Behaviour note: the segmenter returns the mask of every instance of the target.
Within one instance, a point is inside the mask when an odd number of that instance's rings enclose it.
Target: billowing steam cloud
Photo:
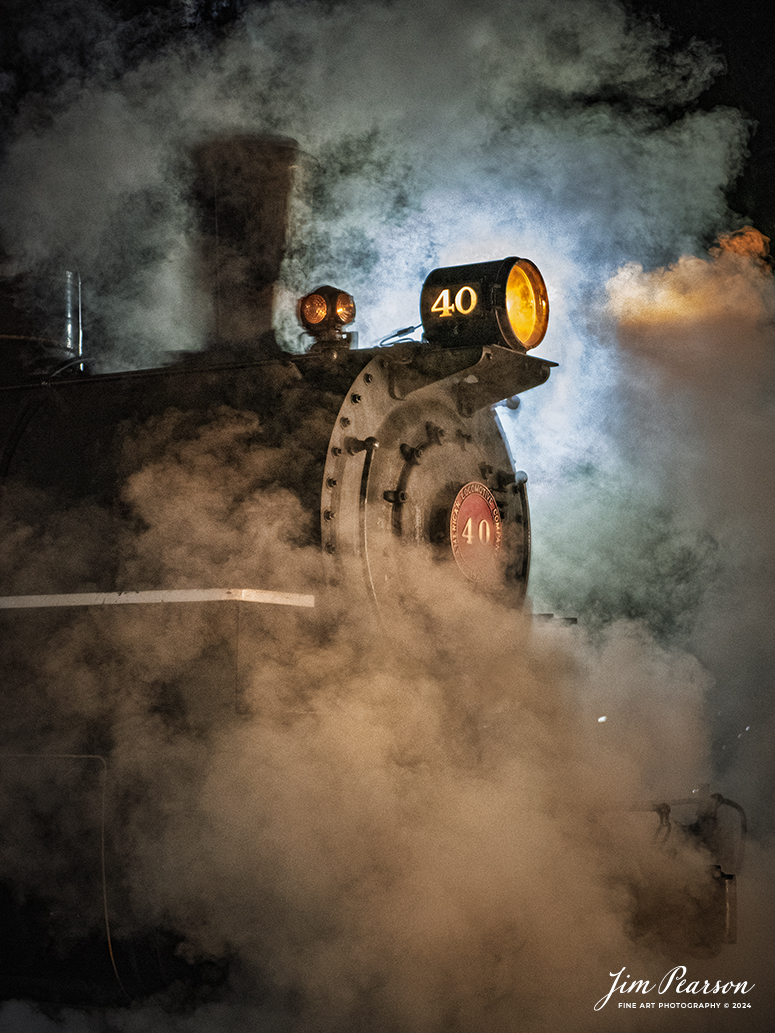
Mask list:
[[[518,4],[367,4],[328,8],[277,4],[251,8],[224,41],[203,51],[192,44],[167,47],[117,76],[126,30],[102,37],[100,69],[86,82],[70,77],[42,115],[40,98],[31,98],[17,119],[18,133],[6,156],[2,202],[4,237],[21,260],[46,261],[54,255],[78,263],[89,289],[90,351],[108,365],[143,364],[170,347],[197,347],[186,274],[188,214],[179,183],[187,149],[204,136],[224,131],[277,132],[295,137],[310,158],[299,161],[303,208],[292,242],[289,277],[305,276],[304,286],[331,279],[355,293],[364,315],[359,327],[366,342],[417,320],[418,285],[433,265],[517,250],[532,257],[546,273],[553,296],[567,309],[582,284],[624,261],[670,260],[727,227],[723,189],[738,170],[747,129],[735,111],[696,112],[669,121],[662,110],[694,101],[721,66],[699,43],[685,53],[671,54],[667,32],[633,20],[614,4],[594,2],[552,4],[523,0]],[[558,306],[554,347],[575,351]]]
[[[773,831],[770,676],[773,667],[771,506],[773,281],[753,233],[726,236],[710,255],[705,245],[741,226],[722,193],[740,169],[747,129],[739,112],[689,110],[721,65],[699,42],[676,54],[665,31],[606,1],[250,6],[217,44],[172,43],[138,61],[123,26],[102,27],[100,70],[66,76],[56,97],[29,98],[6,151],[1,203],[3,240],[21,265],[74,259],[87,285],[87,349],[103,369],[148,365],[170,349],[200,347],[189,278],[186,153],[202,137],[231,130],[292,135],[303,150],[279,324],[292,348],[288,317],[293,290],[331,281],[356,295],[363,344],[417,320],[419,285],[432,266],[517,253],[535,260],[547,279],[554,314],[543,352],[562,368],[503,423],[518,465],[530,471],[535,532],[534,605],[579,616],[582,627],[531,626],[461,597],[453,632],[438,606],[433,662],[342,625],[336,631],[294,618],[262,625],[256,650],[240,660],[245,723],[222,727],[212,714],[226,629],[218,620],[103,616],[59,637],[55,660],[29,674],[65,750],[73,748],[76,714],[111,721],[116,781],[128,787],[122,819],[132,862],[128,892],[142,917],[174,923],[192,957],[240,956],[233,999],[172,1016],[150,1006],[98,1018],[67,1012],[67,1030],[448,1031],[645,1028],[637,1013],[592,1009],[619,969],[655,981],[676,964],[696,965],[698,978],[756,982],[755,1014],[692,1016],[703,1029],[766,1028],[767,886],[756,850],[741,920],[741,946],[710,960],[684,890],[707,859],[687,848],[666,867],[648,820],[625,810],[633,800],[687,795],[703,781],[742,801],[754,816],[759,840]],[[317,578],[314,556],[285,532],[297,501],[271,488],[273,464],[301,461],[297,440],[275,455],[248,453],[246,415],[219,410],[204,438],[188,434],[183,415],[170,413],[137,444],[123,500],[143,531],[125,560],[127,576],[174,578],[193,564],[201,580],[226,566],[274,576],[285,568]],[[4,568],[23,578],[26,556],[48,557],[10,514]],[[16,1003],[0,1010],[7,1028],[50,1033],[51,1021]],[[52,531],[52,550],[70,539],[66,522]],[[194,689],[175,696],[181,671]],[[25,727],[21,702],[8,727]],[[11,844],[3,862],[23,863]],[[646,1015],[665,1028],[679,1019]],[[229,493],[241,506],[218,508]]]

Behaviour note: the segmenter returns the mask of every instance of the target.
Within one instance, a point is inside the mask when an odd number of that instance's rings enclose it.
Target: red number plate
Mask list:
[[[501,516],[494,496],[484,484],[474,481],[465,485],[458,493],[453,506],[450,519],[450,539],[454,556],[462,572],[470,581],[481,581],[493,577],[497,569],[497,555],[501,547],[502,535],[502,525]]]

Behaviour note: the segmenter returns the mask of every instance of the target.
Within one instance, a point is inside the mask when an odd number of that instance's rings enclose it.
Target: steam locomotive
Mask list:
[[[206,143],[195,151],[191,202],[198,226],[194,275],[207,299],[208,343],[201,352],[175,355],[163,368],[93,375],[82,347],[78,275],[69,271],[53,304],[35,309],[24,278],[7,279],[0,303],[0,339],[6,350],[6,385],[0,389],[0,464],[5,542],[0,599],[4,677],[2,766],[5,845],[0,852],[5,950],[0,960],[0,991],[58,1000],[120,1001],[142,995],[179,977],[188,966],[174,953],[174,935],[121,927],[121,844],[104,817],[114,734],[100,702],[67,710],[69,670],[53,696],[51,665],[39,662],[69,635],[73,618],[110,620],[105,614],[206,612],[209,635],[218,626],[217,655],[222,708],[236,712],[249,706],[239,675],[240,651],[284,641],[304,614],[326,625],[335,609],[338,589],[346,585],[348,605],[392,635],[437,575],[516,609],[523,603],[530,568],[530,525],[525,472],[515,471],[492,407],[546,382],[554,363],[527,353],[543,339],[550,314],[545,284],[534,263],[518,257],[432,270],[419,297],[423,340],[410,337],[419,327],[404,327],[377,347],[354,348],[355,301],[347,291],[323,284],[300,298],[297,315],[309,339],[304,353],[283,352],[272,330],[272,293],[284,255],[285,214],[295,152],[294,143],[242,137]],[[175,473],[192,449],[234,475],[206,505],[237,515],[241,544],[198,539],[185,511],[199,504]],[[76,876],[61,860],[43,861],[39,852],[63,812],[71,815],[73,832],[92,843]],[[194,659],[155,682],[154,708],[171,720]],[[33,853],[20,861],[13,831],[20,798],[26,815],[20,836]],[[161,533],[149,513],[149,504],[177,507]],[[98,631],[87,668],[106,670]],[[730,881],[726,880],[721,905],[729,939]],[[187,721],[220,721],[207,706]],[[271,509],[254,508],[256,497],[273,499]],[[275,556],[271,540],[279,535],[284,545]]]
[[[3,852],[5,950],[0,965],[2,991],[56,999],[108,1000],[139,995],[180,973],[180,963],[149,963],[166,952],[120,932],[122,849],[104,815],[113,721],[62,703],[77,691],[59,685],[43,714],[46,676],[29,656],[56,652],[56,643],[77,638],[72,622],[117,613],[207,613],[208,634],[221,627],[217,646],[226,711],[238,712],[247,704],[236,673],[250,641],[285,640],[299,614],[324,621],[338,586],[346,586],[348,608],[360,607],[388,632],[406,611],[408,582],[422,594],[418,563],[519,607],[525,594],[531,552],[525,473],[515,473],[491,407],[545,382],[554,363],[526,354],[543,338],[549,317],[546,289],[537,267],[518,257],[433,271],[421,292],[422,342],[400,332],[377,348],[354,348],[355,300],[345,291],[323,284],[299,300],[298,316],[309,340],[304,353],[282,352],[271,327],[272,294],[284,253],[285,215],[295,148],[292,142],[234,138],[207,143],[195,151],[191,201],[198,228],[194,276],[209,304],[207,346],[154,369],[92,375],[83,351],[79,275],[69,271],[51,303],[20,277],[5,280],[1,308],[6,384],[0,391],[0,454],[6,543],[1,604],[5,671],[3,767],[6,829],[24,809],[28,855],[19,861],[13,836]],[[228,511],[257,497],[275,499],[283,518],[271,525],[284,540],[290,562],[267,559],[272,544],[261,532],[265,514],[253,511],[241,538],[257,545],[235,557],[217,557],[218,543],[173,542],[179,526],[166,526],[167,544],[149,560],[141,552],[150,517],[134,509],[128,491],[160,457],[195,441],[205,456],[207,434],[230,438],[220,464],[248,472],[222,491],[218,503]],[[78,873],[43,858],[47,838],[62,852],[64,815],[94,838]],[[193,675],[185,671],[159,676],[153,706],[164,709]],[[157,489],[166,504],[177,490],[169,477]],[[181,551],[181,562],[162,559]]]

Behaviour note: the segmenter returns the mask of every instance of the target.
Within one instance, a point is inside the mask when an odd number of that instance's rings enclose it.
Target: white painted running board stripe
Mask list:
[[[288,606],[315,607],[314,595],[247,589],[184,589],[175,590],[143,591],[115,593],[81,593],[54,595],[37,595],[0,597],[0,609],[66,607],[78,607],[131,604],[184,603],[219,601],[237,601]]]

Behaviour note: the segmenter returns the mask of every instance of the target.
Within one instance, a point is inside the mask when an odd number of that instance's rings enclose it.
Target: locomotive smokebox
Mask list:
[[[195,281],[204,297],[206,351],[223,357],[243,358],[274,357],[280,353],[272,328],[274,293],[286,247],[288,205],[298,147],[292,139],[242,135],[211,139],[192,149],[193,177],[191,196],[194,224]]]

